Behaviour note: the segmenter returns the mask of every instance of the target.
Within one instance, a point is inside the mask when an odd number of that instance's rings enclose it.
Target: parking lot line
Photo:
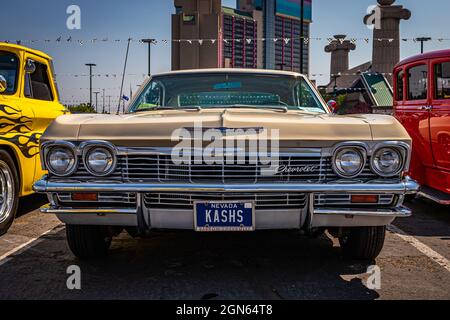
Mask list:
[[[0,266],[11,260],[11,256],[15,254],[19,254],[38,244],[44,240],[43,237],[62,227],[63,226],[59,225],[46,231],[38,236],[33,238],[26,242],[12,249],[4,254],[0,256]]]
[[[434,261],[444,268],[450,273],[450,261],[414,237],[408,234],[404,231],[397,227],[393,225],[389,225],[387,228],[389,231],[395,234],[402,239],[410,244],[423,254],[430,258],[430,259]]]

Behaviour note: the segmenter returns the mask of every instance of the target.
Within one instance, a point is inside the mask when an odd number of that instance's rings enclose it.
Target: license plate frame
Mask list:
[[[256,230],[255,221],[255,201],[225,201],[194,201],[194,223],[196,232],[252,232]],[[206,224],[204,225],[199,225],[198,215],[199,215],[198,205],[210,206],[215,204],[218,205],[230,205],[235,204],[244,206],[244,209],[251,210],[251,226],[247,224],[242,224],[239,226],[226,225],[212,226]],[[205,221],[206,219],[206,210],[202,213],[205,215]],[[228,219],[230,216],[228,212]]]

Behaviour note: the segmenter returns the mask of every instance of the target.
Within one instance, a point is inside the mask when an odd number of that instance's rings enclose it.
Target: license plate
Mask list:
[[[237,202],[223,201],[203,202],[199,201],[194,203],[194,211],[195,229],[200,232],[223,231],[255,231],[254,218],[254,202]]]

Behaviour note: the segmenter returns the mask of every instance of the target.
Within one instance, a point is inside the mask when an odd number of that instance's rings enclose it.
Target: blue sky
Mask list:
[[[71,36],[75,39],[109,38],[118,39],[152,37],[160,39],[171,39],[171,23],[170,16],[174,11],[173,0],[131,0],[127,1],[87,0],[17,0],[4,3],[0,12],[0,40],[31,39],[56,39],[61,36],[64,40]],[[92,62],[97,64],[94,74],[121,74],[127,43],[86,43],[82,45],[74,43],[49,43],[37,42],[28,46],[47,52],[54,57],[59,86],[63,100],[89,100],[88,77],[64,76],[68,74],[86,74],[88,70],[83,63]],[[377,0],[313,0],[313,23],[311,27],[311,36],[326,38],[338,33],[343,33],[355,38],[364,38],[371,37],[372,31],[363,26],[362,19],[369,5],[375,4]],[[450,10],[450,0],[397,0],[397,4],[402,4],[413,12],[410,20],[402,22],[401,37],[410,38],[424,35],[439,38],[450,38],[450,30],[447,23]],[[137,75],[125,77],[125,92],[129,92],[130,85],[134,91],[143,80],[142,74],[147,73],[147,47],[134,42],[130,47],[129,63],[127,73]],[[329,73],[330,56],[322,50],[326,44],[326,40],[311,42],[311,73]],[[170,45],[161,44],[153,48],[152,72],[170,71]],[[82,30],[67,30],[66,25],[66,8],[73,3],[81,7]],[[106,88],[106,95],[113,95],[117,101],[119,94],[120,78],[94,78],[94,87],[98,89]],[[354,66],[371,59],[371,44],[358,42],[357,49],[350,54],[350,65]],[[401,56],[405,57],[419,52],[419,43],[401,42]],[[434,41],[426,44],[426,50],[450,48],[450,41],[439,42]],[[223,0],[223,5],[234,7],[236,0]],[[319,84],[327,82],[328,76],[316,78]]]

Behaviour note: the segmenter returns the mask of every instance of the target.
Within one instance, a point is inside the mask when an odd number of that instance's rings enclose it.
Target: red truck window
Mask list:
[[[404,72],[405,71],[401,70],[397,72],[396,77],[396,101],[403,101],[404,97]]]
[[[445,63],[435,64],[435,91],[434,93],[435,99],[441,100],[446,99],[450,99],[450,62],[443,62]]]
[[[408,69],[408,93],[407,100],[427,100],[428,76],[428,65],[419,65]]]

